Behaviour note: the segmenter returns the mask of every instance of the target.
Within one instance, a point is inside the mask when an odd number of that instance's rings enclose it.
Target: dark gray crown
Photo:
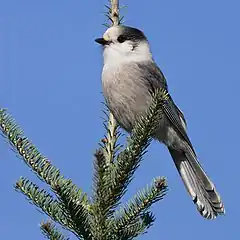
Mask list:
[[[122,27],[122,31],[121,36],[125,38],[127,40],[136,41],[140,41],[144,40],[146,41],[147,39],[143,32],[140,30],[139,29],[127,26],[120,26]]]

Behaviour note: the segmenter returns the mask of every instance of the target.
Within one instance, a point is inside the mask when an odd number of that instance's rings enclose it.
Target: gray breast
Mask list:
[[[134,63],[132,64],[123,64],[115,66],[104,66],[102,77],[103,88],[103,92],[107,102],[109,108],[118,122],[122,127],[128,131],[131,131],[138,115],[146,111],[149,106],[151,102],[151,89],[142,68],[138,64]]]

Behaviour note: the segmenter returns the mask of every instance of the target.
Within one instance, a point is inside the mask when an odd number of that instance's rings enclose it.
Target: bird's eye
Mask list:
[[[124,36],[122,35],[120,35],[117,39],[118,42],[121,43],[122,43],[128,39]]]

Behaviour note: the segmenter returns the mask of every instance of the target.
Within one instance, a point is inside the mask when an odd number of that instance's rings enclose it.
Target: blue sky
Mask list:
[[[168,81],[170,91],[175,101],[184,112],[188,123],[188,132],[202,164],[213,180],[224,201],[226,208],[226,216],[210,221],[203,219],[196,210],[185,190],[167,150],[164,146],[157,143],[152,144],[129,189],[126,199],[148,183],[156,176],[167,176],[169,191],[164,200],[152,207],[157,219],[149,234],[138,238],[155,240],[162,239],[239,239],[239,215],[238,200],[240,196],[238,189],[240,163],[238,158],[239,140],[239,89],[240,49],[239,14],[240,2],[236,0],[211,0],[193,1],[189,0],[149,1],[126,0],[121,3],[129,6],[123,12],[126,24],[143,29],[150,42],[154,58],[163,71]],[[65,176],[69,177],[86,191],[91,194],[91,185],[93,153],[104,133],[101,119],[102,115],[101,74],[102,62],[101,49],[93,40],[104,32],[104,28],[101,24],[106,20],[102,13],[107,0],[63,1],[0,0],[0,80],[1,86],[0,107],[7,108],[24,130],[26,135],[33,141],[43,154],[49,157],[56,166],[60,168]],[[44,187],[30,170],[16,157],[4,140],[0,139],[1,196],[0,201],[0,231],[3,239],[43,239],[38,224],[45,217],[26,201],[24,197],[13,190],[14,182],[24,175]]]

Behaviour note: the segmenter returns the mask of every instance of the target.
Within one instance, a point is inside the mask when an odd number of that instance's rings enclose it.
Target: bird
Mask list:
[[[163,89],[168,93],[168,99],[163,105],[162,109],[163,115],[160,119],[154,135],[155,139],[162,143],[167,147],[186,188],[198,210],[203,217],[207,219],[214,219],[219,215],[223,215],[225,211],[224,205],[214,185],[200,164],[198,158],[191,142],[187,134],[187,125],[183,113],[177,106],[173,100],[169,92],[167,82],[163,73],[154,61],[149,42],[143,31],[133,27],[121,25],[108,27],[102,37],[94,40],[102,46],[103,58],[102,81],[102,87],[107,106],[120,126],[130,134],[133,129],[139,115],[145,113],[150,106],[152,99],[152,90]]]

